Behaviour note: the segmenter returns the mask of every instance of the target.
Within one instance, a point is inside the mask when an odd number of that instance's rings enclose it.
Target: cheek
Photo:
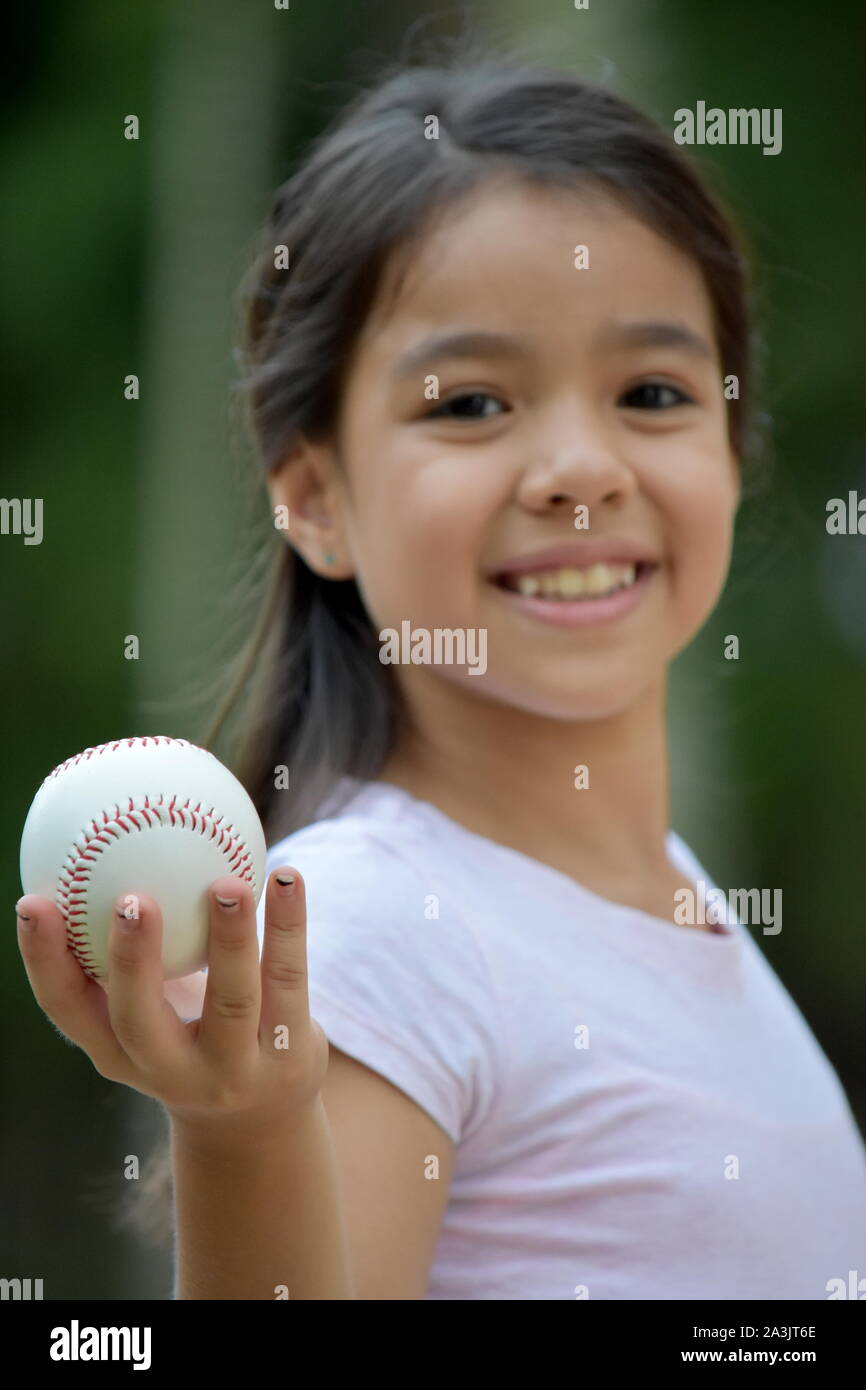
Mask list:
[[[677,490],[667,501],[665,511],[672,523],[669,548],[674,575],[675,594],[682,609],[698,620],[703,618],[716,601],[727,576],[733,539],[737,497],[733,481],[719,471],[712,483],[705,478],[692,489]]]
[[[469,461],[450,458],[413,466],[410,458],[398,475],[391,473],[389,483],[367,496],[358,517],[353,540],[359,580],[378,610],[398,611],[422,625],[470,622],[470,610],[477,602],[480,559],[490,520],[502,500],[491,496],[477,467],[472,476]]]
[[[474,582],[471,524],[466,509],[447,506],[443,490],[406,485],[366,498],[363,510],[357,513],[352,539],[355,577],[367,609],[378,628],[398,626],[406,618],[419,627],[459,624]]]

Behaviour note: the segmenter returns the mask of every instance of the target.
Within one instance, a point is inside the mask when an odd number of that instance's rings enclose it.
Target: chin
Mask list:
[[[621,680],[610,680],[588,684],[577,680],[542,689],[495,682],[495,676],[484,687],[484,695],[529,715],[565,722],[594,721],[616,717],[622,714],[638,701],[659,673],[651,674],[643,673]]]

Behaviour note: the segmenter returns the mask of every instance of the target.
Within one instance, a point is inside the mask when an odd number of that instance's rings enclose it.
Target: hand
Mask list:
[[[161,1101],[174,1120],[202,1129],[248,1133],[251,1126],[281,1122],[310,1107],[320,1091],[327,1070],[328,1044],[322,1028],[310,1017],[307,980],[305,890],[296,868],[275,869],[266,886],[265,939],[259,964],[255,905],[249,884],[237,877],[218,878],[209,889],[208,972],[165,983],[161,965],[162,913],[155,899],[138,894],[139,916],[130,920],[122,914],[130,895],[121,895],[109,940],[108,977],[104,985],[85,974],[66,942],[66,924],[58,907],[48,897],[25,895],[16,910],[30,918],[30,927],[18,920],[18,937],[27,975],[38,1003],[66,1038],[84,1049],[100,1074]],[[190,981],[205,992],[200,1016],[184,1023],[165,995],[174,984],[188,1000]],[[289,896],[281,892],[276,875],[295,877]],[[232,898],[238,905],[226,911],[216,897]]]

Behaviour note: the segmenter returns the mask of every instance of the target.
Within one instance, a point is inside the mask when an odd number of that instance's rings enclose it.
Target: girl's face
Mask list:
[[[710,301],[697,265],[642,223],[605,199],[505,184],[483,189],[443,219],[411,257],[405,280],[393,304],[380,294],[350,362],[339,435],[350,487],[341,493],[340,535],[376,631],[388,628],[486,630],[486,669],[482,675],[453,664],[396,667],[407,693],[418,680],[445,680],[454,694],[486,696],[531,713],[557,718],[600,718],[627,709],[699,630],[717,601],[728,570],[739,490],[738,465],[729,445],[722,369],[715,342]],[[498,335],[509,341],[435,351],[431,340],[456,333]],[[579,597],[592,562],[608,561],[589,581],[598,590],[624,583],[617,599]],[[438,384],[438,399],[430,399],[431,376]],[[631,588],[628,565],[640,562]]]

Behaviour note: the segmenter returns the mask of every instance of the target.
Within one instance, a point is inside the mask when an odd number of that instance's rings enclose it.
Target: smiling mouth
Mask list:
[[[580,568],[572,566],[541,569],[516,575],[506,574],[495,576],[493,581],[498,587],[524,596],[556,601],[592,600],[606,597],[634,586],[641,577],[657,566],[650,562],[631,563],[598,563]]]

